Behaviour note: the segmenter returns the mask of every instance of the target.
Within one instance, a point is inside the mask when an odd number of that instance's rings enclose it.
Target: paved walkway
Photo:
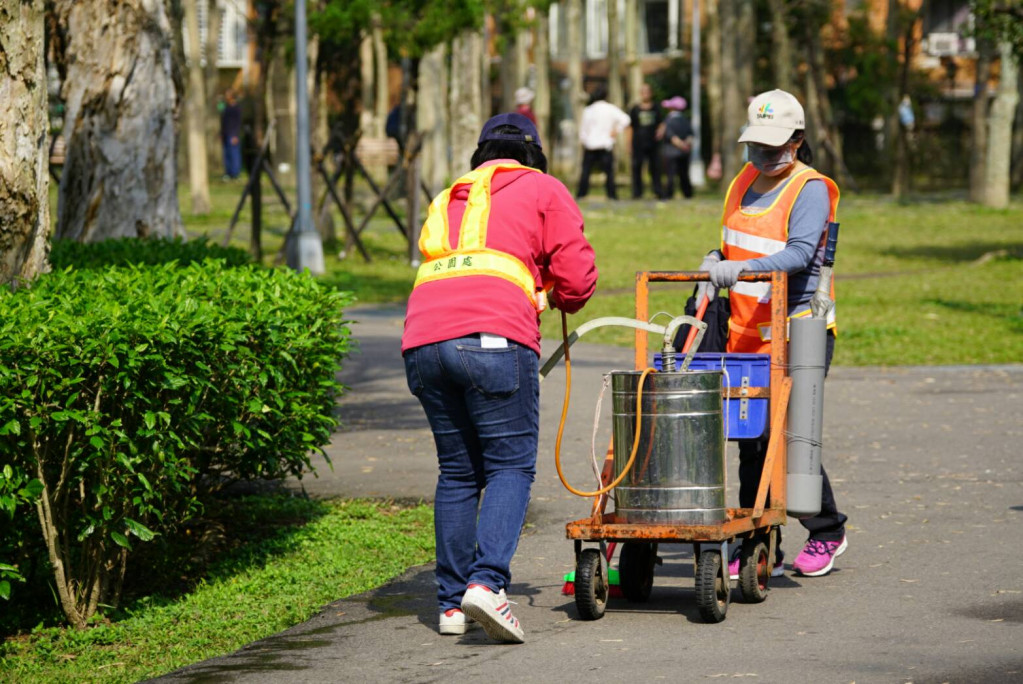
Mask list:
[[[573,568],[572,544],[564,539],[564,523],[587,515],[589,503],[564,491],[553,468],[553,443],[564,389],[563,373],[556,371],[542,386],[542,432],[538,474],[527,526],[513,565],[512,598],[528,639],[522,646],[493,645],[478,628],[459,638],[437,635],[432,565],[417,567],[379,589],[337,601],[309,621],[229,655],[185,668],[164,679],[189,682],[493,682],[660,681],[693,682],[739,679],[785,683],[854,682],[1023,682],[1023,457],[1023,366],[943,368],[834,368],[826,386],[825,458],[841,509],[849,515],[849,549],[828,578],[776,578],[764,604],[739,603],[737,588],[724,623],[702,624],[695,605],[690,548],[683,545],[662,546],[651,601],[641,605],[613,599],[602,621],[579,621],[572,598],[561,595],[562,575]],[[345,425],[328,450],[335,467],[301,484],[313,496],[366,496],[432,498],[436,468],[431,435],[418,403],[407,392],[398,348],[402,312],[396,308],[353,311],[362,352],[349,358],[342,376],[351,389],[339,405]],[[563,455],[571,481],[586,485],[594,405],[603,371],[631,365],[631,351],[580,343],[574,347],[574,391]],[[797,523],[787,526],[784,547],[791,560],[805,536]],[[729,487],[729,504],[737,500],[734,486]],[[608,427],[597,441],[606,444]]]

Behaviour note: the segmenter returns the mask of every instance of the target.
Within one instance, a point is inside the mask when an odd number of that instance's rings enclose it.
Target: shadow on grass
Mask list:
[[[286,553],[293,548],[292,538],[303,527],[327,514],[331,509],[326,503],[301,497],[285,492],[278,483],[242,483],[203,499],[203,512],[175,530],[157,536],[152,542],[137,545],[128,562],[128,570],[119,609],[105,612],[105,617],[116,623],[129,615],[151,607],[167,605],[179,600],[202,582],[210,583],[239,574],[250,568],[263,566],[269,558]],[[34,579],[5,606],[0,624],[0,635],[15,634],[38,626],[59,626],[64,624],[64,619],[47,576],[48,571],[41,563]]]
[[[939,260],[953,263],[974,262],[982,259],[986,260],[997,259],[1023,259],[1023,242],[971,242],[952,245],[920,245],[909,247],[890,247],[879,250],[880,254],[902,258]]]

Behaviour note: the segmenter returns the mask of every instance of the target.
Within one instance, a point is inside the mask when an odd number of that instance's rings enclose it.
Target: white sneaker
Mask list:
[[[482,585],[472,583],[467,590],[462,600],[461,608],[467,616],[479,622],[489,637],[500,642],[524,643],[524,632],[518,620],[511,613],[510,604],[503,589],[496,593]]]
[[[440,613],[439,620],[439,633],[442,635],[461,635],[466,633],[470,620],[461,609],[453,608]]]

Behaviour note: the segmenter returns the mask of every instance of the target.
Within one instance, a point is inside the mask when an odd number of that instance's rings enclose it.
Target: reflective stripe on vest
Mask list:
[[[491,203],[491,185],[494,174],[501,171],[522,170],[540,173],[539,170],[517,164],[498,164],[474,170],[463,176],[432,201],[419,241],[419,248],[425,259],[419,268],[414,287],[436,280],[471,275],[485,275],[501,278],[518,286],[525,294],[538,312],[546,309],[546,295],[541,289],[538,293],[535,279],[526,264],[513,255],[487,248],[486,243]],[[458,245],[453,249],[450,244],[449,207],[451,194],[455,187],[467,184],[471,185],[459,231]]]
[[[827,185],[830,201],[829,221],[835,220],[839,198],[838,186],[829,178],[808,167],[797,172],[781,190],[769,207],[752,211],[742,209],[742,198],[760,173],[750,164],[746,164],[730,185],[726,198],[722,218],[722,251],[726,260],[748,260],[775,254],[785,248],[788,235],[788,223],[793,206],[806,183],[812,180],[821,180]],[[728,350],[738,352],[765,352],[769,350],[770,332],[770,282],[738,282],[730,291],[731,316]],[[809,315],[809,304],[803,304],[790,311],[789,317]],[[828,314],[828,328],[835,328],[834,306]],[[830,294],[834,301],[834,283]]]

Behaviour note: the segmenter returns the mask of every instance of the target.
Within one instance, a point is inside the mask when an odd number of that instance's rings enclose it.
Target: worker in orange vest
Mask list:
[[[433,432],[440,471],[434,500],[440,634],[463,634],[472,618],[496,641],[522,643],[525,631],[511,610],[506,592],[511,580],[510,565],[525,517],[536,466],[539,424],[539,314],[550,305],[569,313],[580,310],[595,290],[597,275],[593,251],[583,234],[583,217],[565,185],[546,173],[547,163],[535,125],[520,113],[496,115],[484,125],[468,172],[432,201],[418,246],[424,258],[408,302],[402,346],[408,386],[423,406]]]
[[[793,95],[779,89],[759,94],[748,106],[748,122],[738,141],[746,144],[750,160],[732,181],[724,203],[721,250],[709,253],[700,268],[709,272],[711,287],[706,289],[710,297],[721,287],[730,288],[729,352],[766,353],[770,351],[770,283],[737,281],[743,271],[784,271],[788,273],[788,316],[810,316],[810,300],[817,287],[829,223],[835,221],[840,192],[835,182],[812,168],[812,151],[805,137],[804,109]],[[831,572],[835,558],[846,550],[845,515],[838,511],[827,475],[822,467],[823,484],[821,512],[800,522],[809,532],[809,538],[792,565],[795,572],[805,576],[821,576]],[[739,440],[740,507],[753,507],[766,452],[768,435],[755,440]],[[829,368],[834,351],[836,325],[834,307],[829,311],[825,368]],[[733,579],[739,576],[738,558],[729,563]],[[780,552],[773,574],[779,577],[784,571]]]

